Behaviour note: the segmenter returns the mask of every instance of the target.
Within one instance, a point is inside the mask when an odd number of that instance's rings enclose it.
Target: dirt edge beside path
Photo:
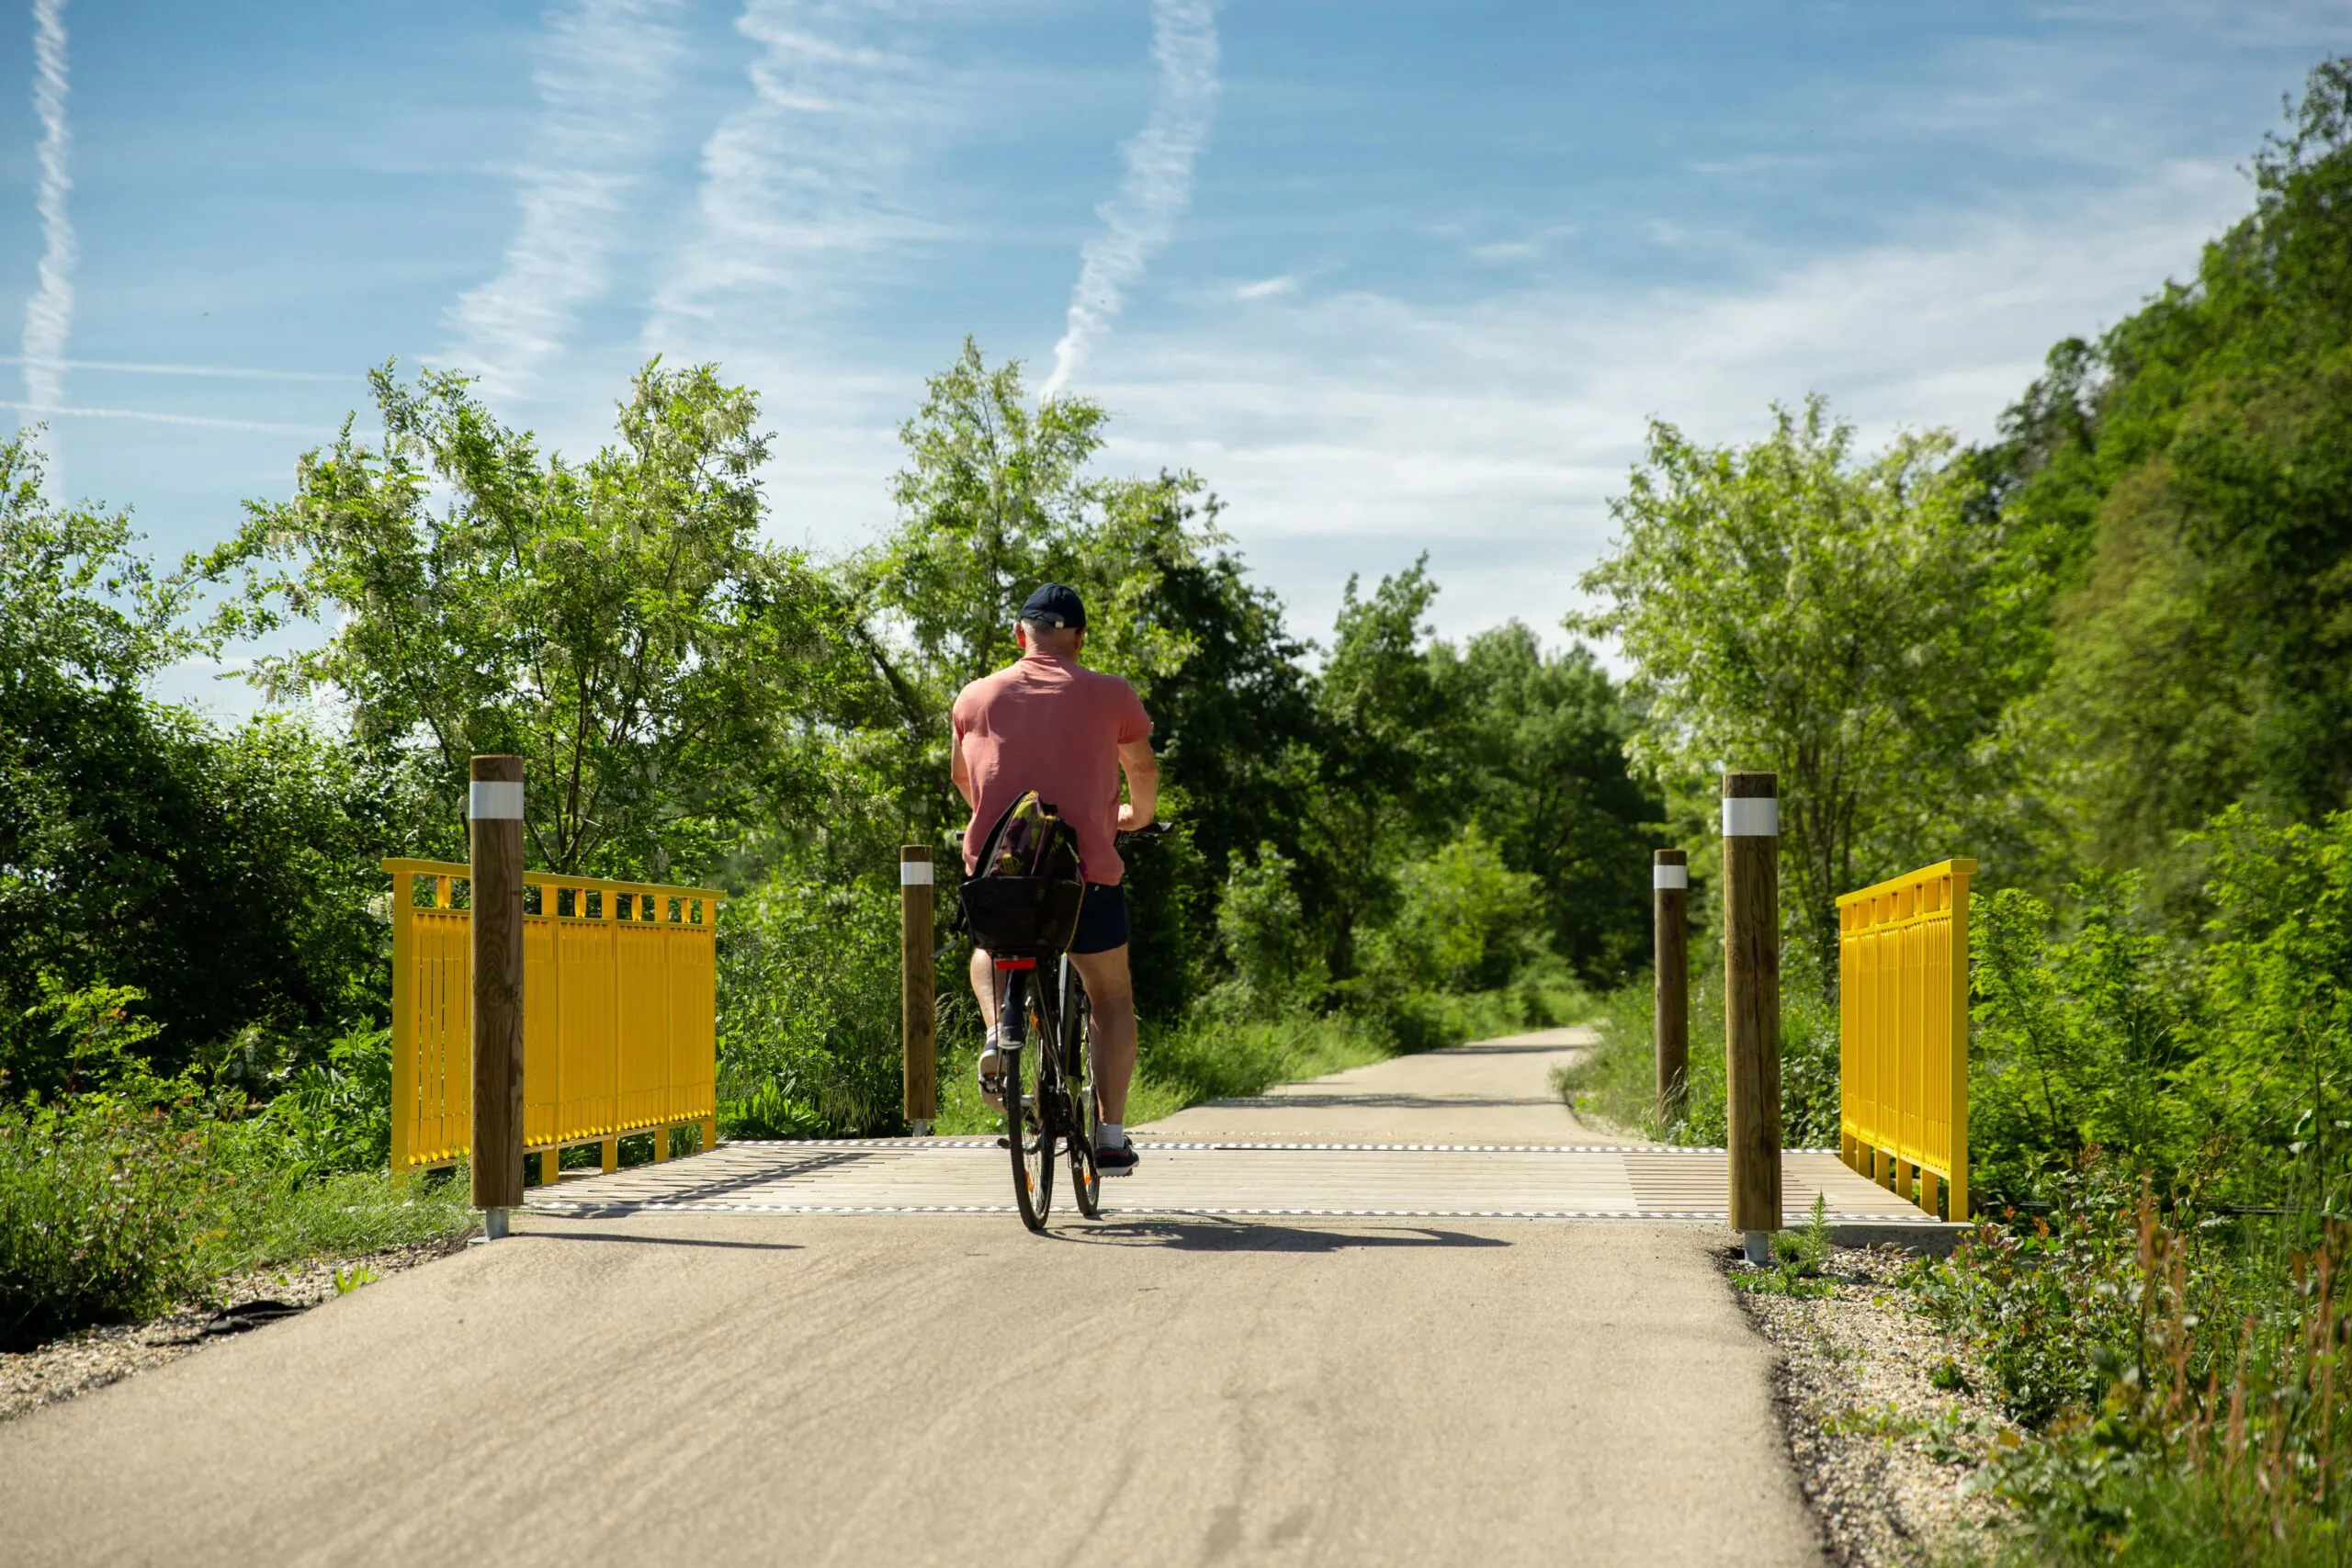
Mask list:
[[[452,1236],[345,1258],[322,1258],[241,1272],[219,1280],[212,1303],[183,1306],[145,1323],[107,1325],[78,1331],[22,1352],[0,1353],[0,1423],[172,1362],[233,1336],[267,1327],[272,1318],[237,1310],[273,1301],[302,1312],[337,1295],[338,1276],[361,1279],[352,1289],[463,1249],[465,1236]]]
[[[1778,1352],[1774,1395],[1804,1498],[1818,1520],[1832,1559],[1846,1568],[1908,1568],[1967,1559],[1994,1540],[2011,1517],[2007,1505],[1973,1488],[1983,1455],[2011,1428],[1992,1404],[1973,1392],[1977,1380],[1969,1362],[1905,1304],[1895,1279],[1912,1260],[1895,1248],[1832,1249],[1823,1273],[1830,1293],[1810,1298],[1750,1292],[1731,1284],[1736,1252],[1725,1248],[1719,1261],[1750,1323]]]

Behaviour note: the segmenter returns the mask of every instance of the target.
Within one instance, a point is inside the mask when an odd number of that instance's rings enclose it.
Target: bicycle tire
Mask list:
[[[1068,1146],[1073,1198],[1081,1215],[1089,1220],[1101,1217],[1101,1175],[1094,1153],[1100,1116],[1093,1081],[1091,1029],[1091,1005],[1080,985],[1066,984],[1062,1010],[1068,1047],[1064,1080],[1072,1114]]]
[[[1002,1052],[1006,1139],[1011,1153],[1016,1205],[1026,1228],[1042,1234],[1050,1214],[1056,1144],[1049,1080],[1054,1076],[1045,1061],[1051,1049],[1051,1036],[1041,1028],[1034,1035],[1040,1070],[1035,1092],[1023,1078],[1023,1059],[1029,1049],[1018,1041]],[[1000,1018],[1018,1018],[1025,1010],[1023,987],[1016,984],[1008,989],[1013,1007],[1000,1014]]]

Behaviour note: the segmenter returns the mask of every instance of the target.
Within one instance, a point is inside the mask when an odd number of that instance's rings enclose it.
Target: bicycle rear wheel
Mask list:
[[[1071,1123],[1067,1141],[1073,1194],[1081,1215],[1090,1219],[1101,1217],[1101,1174],[1095,1157],[1096,1135],[1100,1118],[1093,1080],[1090,1003],[1071,970],[1065,969],[1061,1012],[1067,1042],[1064,1080]]]
[[[1053,1048],[1053,1036],[1028,1006],[1022,973],[1014,973],[1007,1008],[1000,1015],[1004,1064],[1002,1076],[1007,1144],[1010,1147],[1017,1208],[1025,1225],[1034,1232],[1043,1232],[1050,1212],[1057,1144],[1051,1069],[1046,1061]],[[1023,1060],[1034,1053],[1038,1069],[1032,1083]],[[1003,1024],[1011,1024],[1015,1032],[1009,1040],[1004,1039]],[[1022,1039],[1022,1024],[1028,1025],[1026,1048]]]

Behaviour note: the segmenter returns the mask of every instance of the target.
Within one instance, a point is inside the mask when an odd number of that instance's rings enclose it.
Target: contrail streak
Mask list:
[[[657,107],[668,87],[680,44],[669,20],[676,0],[584,0],[584,4],[549,8],[544,60],[534,79],[542,109],[529,166],[521,172],[520,220],[497,276],[462,295],[447,315],[457,339],[450,355],[458,367],[478,372],[492,391],[523,390],[576,325],[579,309],[606,287],[606,257],[621,237],[624,203],[658,140]]]
[[[1059,394],[1097,338],[1119,314],[1125,291],[1167,242],[1174,221],[1190,201],[1194,161],[1210,128],[1217,88],[1218,45],[1211,0],[1154,0],[1154,54],[1159,68],[1159,92],[1151,115],[1141,131],[1122,148],[1126,169],[1114,198],[1099,210],[1105,229],[1081,249],[1081,273],[1072,291],[1064,334],[1055,347],[1053,369],[1040,391],[1046,400]]]
[[[27,302],[22,339],[26,401],[35,412],[50,410],[62,402],[63,377],[60,366],[73,318],[75,239],[66,204],[71,186],[67,160],[71,138],[66,118],[68,74],[62,0],[35,0],[33,7],[35,70],[31,102],[41,128],[36,201],[45,242],[37,290]]]
[[[336,427],[296,423],[261,421],[99,407],[75,407],[0,400],[0,409],[44,416],[122,420],[212,429],[334,435]]]
[[[73,359],[36,359],[25,355],[0,355],[0,364],[135,375],[305,382],[355,382],[365,378],[347,372],[315,372],[253,367]]]
[[[723,321],[730,341],[742,342],[744,315],[771,321],[781,311],[817,312],[848,288],[867,288],[889,255],[936,236],[933,225],[907,209],[903,187],[921,148],[940,139],[941,72],[923,50],[927,25],[949,7],[866,1],[818,4],[799,0],[747,0],[735,29],[763,51],[748,67],[752,100],[723,118],[704,145],[697,224],[654,297],[644,333],[647,348],[674,351],[682,342],[707,340]]]

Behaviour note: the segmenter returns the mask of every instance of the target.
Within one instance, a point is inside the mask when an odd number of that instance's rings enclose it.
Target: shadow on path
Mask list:
[[[1097,1245],[1159,1247],[1181,1251],[1293,1253],[1306,1254],[1394,1247],[1502,1247],[1513,1245],[1506,1239],[1424,1227],[1352,1233],[1213,1218],[1195,1220],[1159,1220],[1102,1223],[1080,1230],[1057,1230],[1049,1233],[1054,1239]]]
[[[535,1230],[519,1234],[522,1239],[604,1242],[639,1245],[759,1250],[802,1250],[801,1244],[781,1243],[564,1230]]]

